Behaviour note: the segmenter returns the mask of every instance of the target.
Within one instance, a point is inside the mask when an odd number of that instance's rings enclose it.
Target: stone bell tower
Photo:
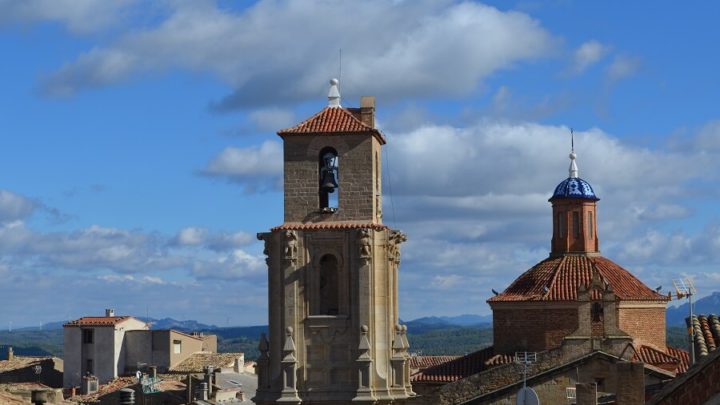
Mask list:
[[[381,164],[380,151],[387,140],[374,124],[374,97],[362,97],[360,109],[341,107],[337,80],[332,79],[326,108],[296,126],[278,132],[284,143],[284,223],[257,237],[265,243],[268,268],[269,303],[269,337],[261,336],[257,394],[252,400],[258,404],[290,403],[295,404],[397,404],[414,395],[409,380],[406,328],[398,324],[398,283],[399,245],[405,241],[405,235],[382,224]]]

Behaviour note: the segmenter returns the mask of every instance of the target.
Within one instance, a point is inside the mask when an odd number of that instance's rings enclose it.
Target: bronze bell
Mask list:
[[[339,186],[335,178],[333,170],[324,169],[322,173],[322,178],[320,183],[322,192],[332,193]]]

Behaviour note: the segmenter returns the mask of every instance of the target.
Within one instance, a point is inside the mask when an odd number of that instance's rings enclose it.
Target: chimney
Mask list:
[[[642,363],[634,362],[618,362],[616,371],[618,383],[616,395],[617,404],[624,404],[643,403],[645,393],[644,386],[644,367]]]
[[[134,390],[133,390],[129,388],[125,388],[120,390],[120,404],[123,405],[134,405],[135,403],[135,397],[134,399],[135,394]]]
[[[214,368],[213,366],[208,366],[207,365],[206,370],[205,380],[207,384],[207,391],[209,396],[212,397],[213,391]]]
[[[7,360],[10,361],[14,360],[14,352],[12,346],[8,346],[7,351]]]
[[[375,96],[361,96],[361,104],[360,108],[361,120],[365,125],[375,128]]]
[[[199,398],[200,400],[207,401],[208,399],[208,391],[207,384],[206,382],[202,382],[200,385],[200,389]]]
[[[33,390],[31,393],[31,402],[35,405],[42,405],[46,403],[48,399],[47,396],[47,391],[43,390]]]
[[[105,316],[108,317],[113,317],[115,316],[114,311],[114,309],[106,309],[105,312]]]
[[[192,378],[193,380],[192,374],[188,373],[186,377],[186,399],[188,403],[191,403],[193,399],[192,394]]]

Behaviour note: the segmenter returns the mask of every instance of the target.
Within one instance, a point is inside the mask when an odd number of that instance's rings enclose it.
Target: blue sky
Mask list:
[[[99,313],[108,306],[124,314],[193,319],[223,325],[259,324],[266,321],[266,271],[256,234],[282,222],[281,144],[274,132],[306,118],[325,106],[328,79],[339,74],[338,49],[343,53],[341,85],[344,106],[358,105],[360,95],[377,96],[379,124],[389,139],[384,158],[385,222],[408,233],[401,270],[401,315],[405,320],[427,315],[488,314],[487,297],[548,254],[551,228],[548,196],[567,175],[570,127],[575,129],[580,175],[594,186],[601,199],[598,210],[601,251],[652,286],[670,287],[672,277],[694,277],[702,296],[720,289],[717,252],[720,247],[719,187],[720,129],[716,98],[720,91],[715,3],[682,8],[671,2],[624,4],[580,2],[332,1],[126,1],[0,0],[0,89],[0,293],[6,303],[0,311],[0,324],[29,325]]]

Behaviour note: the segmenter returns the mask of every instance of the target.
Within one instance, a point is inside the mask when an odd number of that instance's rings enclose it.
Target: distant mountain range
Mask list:
[[[151,325],[151,329],[173,329],[186,332],[191,331],[198,331],[202,330],[207,331],[219,329],[217,326],[213,325],[204,324],[194,320],[188,320],[182,321],[169,318],[158,319],[143,317],[136,317],[144,322],[149,322]],[[62,329],[63,325],[68,321],[58,321],[47,323],[42,325],[42,330],[55,330]],[[38,327],[25,327],[16,329],[19,331],[25,331],[38,330]]]
[[[492,326],[492,315],[484,315],[465,314],[456,316],[435,316],[423,317],[402,323],[406,324],[410,333],[424,333],[428,331],[458,327],[468,327],[483,328]],[[181,331],[215,331],[219,334],[227,333],[233,335],[241,331],[238,335],[243,335],[246,329],[252,333],[266,330],[267,326],[231,327],[220,327],[210,324],[206,324],[193,320],[178,320],[171,318],[158,319],[142,317],[137,318],[151,324],[151,329],[173,329]],[[720,314],[720,292],[713,292],[712,294],[696,301],[693,305],[695,314]],[[686,302],[677,307],[668,307],[666,318],[668,326],[685,326],[685,319],[688,315],[688,304]],[[55,330],[62,329],[62,325],[67,321],[60,321],[43,324],[42,330]],[[37,326],[15,329],[19,331],[39,330]]]
[[[693,302],[693,313],[705,315],[714,314],[720,314],[720,292],[713,292],[712,294]],[[669,307],[666,312],[666,322],[668,326],[686,326],[685,320],[689,315],[689,305],[686,300],[685,303],[677,307]]]

